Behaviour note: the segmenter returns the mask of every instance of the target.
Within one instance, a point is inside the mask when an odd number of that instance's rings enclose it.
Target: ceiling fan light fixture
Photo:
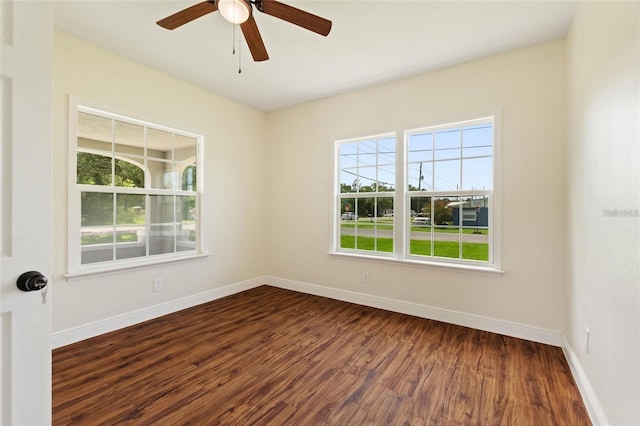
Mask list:
[[[217,0],[217,8],[225,20],[234,24],[240,24],[248,20],[251,14],[250,4],[243,0]]]

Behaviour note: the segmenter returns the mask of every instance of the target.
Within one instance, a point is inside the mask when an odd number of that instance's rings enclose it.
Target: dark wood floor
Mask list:
[[[213,424],[234,425],[270,424],[275,425],[582,425],[591,424],[560,348],[271,287],[265,286],[55,350],[53,354],[53,420],[55,425],[105,425],[124,424],[147,425]]]

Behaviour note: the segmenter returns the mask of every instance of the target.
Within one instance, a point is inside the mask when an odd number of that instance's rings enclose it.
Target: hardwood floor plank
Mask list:
[[[275,288],[264,286],[55,350],[53,354],[53,419],[55,425],[155,425],[159,424],[236,425],[486,425],[490,424],[589,425],[589,420],[561,349],[429,320]]]

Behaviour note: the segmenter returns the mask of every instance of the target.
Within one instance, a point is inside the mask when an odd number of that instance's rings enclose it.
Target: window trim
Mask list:
[[[155,121],[111,107],[102,105],[73,96],[69,96],[68,139],[68,178],[67,191],[68,195],[67,206],[68,227],[67,234],[67,272],[63,275],[68,279],[84,276],[106,274],[130,269],[143,268],[155,265],[200,258],[208,256],[204,217],[205,193],[204,186],[204,133],[192,131],[160,124]],[[196,174],[197,190],[192,192],[196,199],[196,250],[153,255],[85,264],[81,264],[82,248],[79,238],[81,226],[81,193],[89,188],[91,192],[102,192],[112,194],[143,193],[147,195],[185,195],[184,191],[152,188],[144,188],[108,187],[77,184],[77,122],[78,112],[87,112],[117,120],[182,135],[196,139]]]
[[[505,272],[502,268],[501,245],[502,238],[501,229],[501,195],[502,191],[501,168],[502,110],[498,109],[493,111],[462,118],[447,120],[440,120],[435,124],[411,127],[407,126],[394,132],[385,132],[370,136],[340,139],[334,139],[333,177],[332,196],[331,234],[329,255],[346,258],[385,262],[446,270],[495,274],[501,275]],[[407,183],[407,164],[408,134],[425,129],[436,130],[436,129],[485,121],[489,119],[493,120],[493,187],[489,205],[490,211],[488,227],[492,237],[492,251],[488,262],[460,259],[416,256],[409,254],[410,230],[407,216],[410,209],[411,200]],[[393,135],[396,140],[396,188],[394,202],[394,253],[384,253],[340,248],[340,222],[339,218],[340,182],[340,144],[389,135]]]

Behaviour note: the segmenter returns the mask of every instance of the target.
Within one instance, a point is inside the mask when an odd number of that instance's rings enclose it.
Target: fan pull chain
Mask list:
[[[235,45],[236,35],[236,25],[232,25],[233,30],[232,31],[232,54],[235,55],[236,51]]]
[[[242,48],[241,50],[242,37],[243,36],[239,35],[238,40],[238,56],[239,64],[238,73],[241,74],[242,72],[242,68],[241,70],[242,65],[242,61],[241,63],[242,57]]]

